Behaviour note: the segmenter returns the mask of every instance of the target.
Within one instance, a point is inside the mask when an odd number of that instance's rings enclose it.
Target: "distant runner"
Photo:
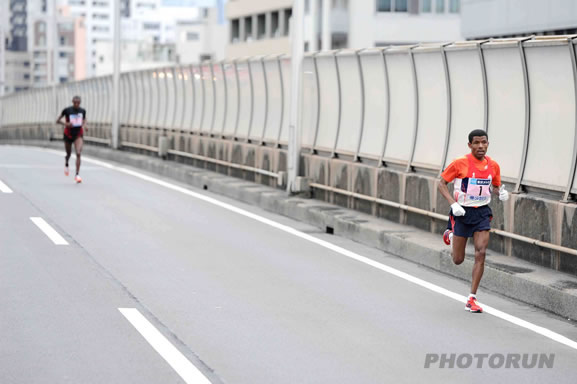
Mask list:
[[[64,140],[66,153],[65,162],[65,175],[69,176],[69,159],[71,155],[71,150],[72,144],[74,144],[76,155],[76,169],[75,182],[80,183],[83,181],[79,175],[81,160],[81,154],[83,146],[83,137],[86,121],[86,111],[82,108],[80,108],[81,98],[78,96],[74,96],[72,100],[73,105],[64,109],[58,119],[56,123],[64,126]],[[63,117],[65,117],[65,122],[61,122]]]
[[[445,169],[441,176],[439,191],[451,205],[451,210],[448,228],[445,232],[443,238],[446,244],[452,244],[452,255],[454,263],[458,265],[464,261],[465,255],[465,248],[469,237],[473,237],[475,249],[475,259],[472,276],[471,292],[464,309],[474,313],[481,313],[482,309],[477,302],[476,293],[483,274],[486,250],[489,240],[490,223],[492,219],[492,212],[489,206],[492,192],[499,194],[499,200],[508,201],[509,195],[501,181],[500,168],[498,164],[486,155],[489,143],[487,133],[482,130],[474,130],[468,136],[471,153],[455,160]],[[446,185],[454,180],[454,195],[450,193]]]

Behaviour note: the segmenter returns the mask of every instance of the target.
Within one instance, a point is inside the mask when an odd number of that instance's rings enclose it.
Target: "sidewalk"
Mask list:
[[[474,259],[472,246],[468,248],[466,260],[459,267],[453,264],[449,247],[443,243],[441,236],[412,227],[395,223],[369,215],[316,200],[299,197],[290,197],[283,191],[225,175],[149,156],[85,145],[84,153],[89,156],[116,162],[201,188],[205,187],[211,191],[315,226],[324,231],[330,226],[336,235],[344,237],[464,280],[470,281]],[[577,320],[577,277],[532,264],[525,261],[488,250],[481,287],[570,319]],[[29,141],[24,144],[58,149],[62,149],[60,143],[38,142]]]

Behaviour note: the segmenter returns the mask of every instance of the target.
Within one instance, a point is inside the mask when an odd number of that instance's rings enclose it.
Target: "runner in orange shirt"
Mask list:
[[[482,309],[476,299],[476,293],[483,274],[486,250],[489,240],[490,222],[492,218],[492,212],[489,206],[491,199],[491,193],[499,193],[499,200],[506,201],[510,196],[501,183],[500,166],[485,154],[489,144],[487,133],[482,130],[474,130],[469,135],[469,146],[471,153],[455,160],[445,169],[441,176],[439,191],[451,205],[449,228],[445,231],[444,239],[447,244],[452,244],[452,255],[454,263],[458,265],[464,261],[465,255],[465,248],[469,237],[473,237],[475,249],[475,260],[473,269],[471,290],[465,309],[471,312],[480,313]],[[450,193],[446,185],[454,180],[454,194]]]

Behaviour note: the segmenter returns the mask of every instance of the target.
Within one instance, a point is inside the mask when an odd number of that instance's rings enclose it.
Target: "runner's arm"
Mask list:
[[[64,116],[64,113],[62,113],[58,118],[56,122],[56,123],[64,126],[65,127],[69,126],[69,123],[67,122],[63,122],[61,121]]]
[[[455,200],[449,191],[448,186],[448,182],[442,177],[441,176],[439,184],[438,189],[442,196],[447,200],[450,205],[451,205],[457,202]]]

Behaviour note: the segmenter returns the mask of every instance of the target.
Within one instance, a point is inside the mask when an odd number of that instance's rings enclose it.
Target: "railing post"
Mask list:
[[[299,121],[299,104],[301,80],[301,69],[304,52],[303,26],[304,22],[304,0],[294,0],[293,5],[292,30],[292,73],[291,96],[291,105],[289,129],[288,163],[287,165],[288,175],[287,192],[292,193],[300,191],[297,185],[297,177],[299,173],[300,150],[301,144],[301,125]]]

